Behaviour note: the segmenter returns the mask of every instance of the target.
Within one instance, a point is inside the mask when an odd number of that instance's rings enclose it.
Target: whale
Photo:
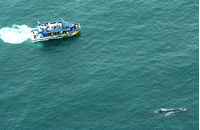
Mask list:
[[[185,112],[189,110],[186,108],[177,108],[175,109],[161,109],[157,112],[160,114],[168,115],[171,114],[183,112]]]

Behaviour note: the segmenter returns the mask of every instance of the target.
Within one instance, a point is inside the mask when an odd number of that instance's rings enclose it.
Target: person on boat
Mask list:
[[[46,30],[50,29],[49,28],[48,24],[46,27]]]
[[[76,23],[75,25],[75,29],[79,28],[78,27]]]

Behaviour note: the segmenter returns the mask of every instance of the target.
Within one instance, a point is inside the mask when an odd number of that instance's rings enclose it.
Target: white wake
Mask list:
[[[30,38],[30,32],[32,28],[31,28],[26,25],[13,25],[12,28],[8,27],[1,28],[0,31],[0,37],[4,42],[14,44],[18,44],[22,43],[28,39]]]

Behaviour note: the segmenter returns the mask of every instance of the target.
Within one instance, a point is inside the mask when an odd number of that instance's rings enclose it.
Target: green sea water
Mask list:
[[[0,129],[31,129],[35,130],[44,129],[100,129],[167,130],[198,130],[199,107],[198,80],[199,65],[198,62],[199,58],[198,33],[198,10],[198,0],[103,0],[98,1],[90,0],[35,0],[31,1],[25,0],[0,0],[0,66]],[[69,38],[44,42],[33,43],[26,35],[29,29],[36,25],[37,21],[44,22],[60,21],[59,17],[70,22],[77,22],[81,24],[81,31],[79,35]],[[167,116],[155,112],[163,108],[165,109],[188,108],[186,112],[171,114]]]

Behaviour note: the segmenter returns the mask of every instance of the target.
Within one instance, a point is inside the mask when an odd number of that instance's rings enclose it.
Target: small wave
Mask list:
[[[12,28],[6,27],[0,29],[0,37],[5,43],[18,44],[22,43],[28,39],[30,38],[30,34],[31,28],[26,25],[13,25]]]

